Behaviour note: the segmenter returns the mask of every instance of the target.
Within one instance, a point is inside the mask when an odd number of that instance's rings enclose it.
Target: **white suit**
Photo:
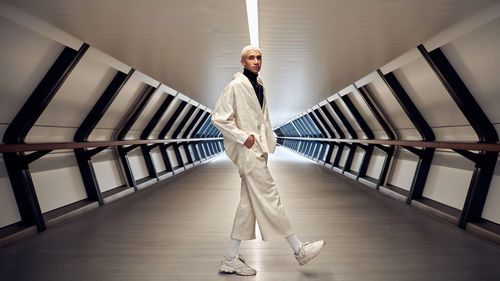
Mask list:
[[[282,205],[272,177],[267,166],[267,154],[275,152],[276,142],[270,123],[265,95],[262,108],[261,108],[254,89],[247,77],[241,73],[236,73],[231,81],[225,88],[212,113],[211,121],[222,133],[224,137],[224,145],[226,153],[238,168],[242,181],[240,203],[235,218],[231,235],[233,239],[242,240],[255,239],[255,219],[259,224],[263,240],[271,240],[286,237],[294,233]],[[255,137],[255,144],[251,149],[245,148],[244,143],[251,134]],[[263,86],[261,79],[257,78],[258,83]]]

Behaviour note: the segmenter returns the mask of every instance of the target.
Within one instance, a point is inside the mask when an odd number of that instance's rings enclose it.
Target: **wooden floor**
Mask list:
[[[297,280],[467,280],[500,280],[500,248],[422,213],[409,206],[394,200],[282,148],[270,157],[270,166],[282,198],[283,203],[300,239],[305,240],[325,239],[327,243],[321,255],[302,268],[298,266],[285,240],[266,242],[258,240],[242,242],[241,254],[259,271],[253,278],[217,273],[218,262],[225,253],[235,211],[239,200],[240,182],[236,169],[225,156],[221,156],[166,183],[160,183],[91,212],[77,219],[7,248],[0,250],[0,280],[11,281],[19,280],[56,281],[78,280],[93,281],[117,280],[124,281],[171,280],[179,281],[246,280],[292,281]]]

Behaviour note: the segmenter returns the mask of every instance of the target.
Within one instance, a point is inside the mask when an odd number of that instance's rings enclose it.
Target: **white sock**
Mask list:
[[[239,251],[241,240],[237,240],[232,238],[231,239],[229,243],[229,247],[227,251],[226,258],[229,260],[231,260],[235,258]]]
[[[295,234],[294,234],[287,237],[286,238],[287,241],[293,250],[296,255],[298,254],[300,250],[300,245],[301,247],[302,243]]]

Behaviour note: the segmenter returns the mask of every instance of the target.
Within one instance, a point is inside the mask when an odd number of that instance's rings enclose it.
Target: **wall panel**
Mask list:
[[[494,173],[487,197],[484,209],[483,210],[482,217],[495,223],[500,224],[500,158],[496,164],[495,172]]]
[[[393,72],[413,102],[425,119],[431,128],[439,127],[438,128],[446,127],[447,139],[452,133],[456,140],[465,141],[478,141],[477,136],[460,110],[430,67],[423,58],[419,58]],[[441,131],[433,130],[437,141],[442,140]],[[458,126],[462,130],[454,131]],[[468,130],[464,129],[468,127]]]
[[[27,141],[31,141],[38,140],[42,138],[47,142],[53,141],[53,132],[46,127],[66,128],[69,129],[63,134],[57,134],[58,137],[63,138],[67,141],[72,141],[74,134],[92,108],[104,91],[116,73],[116,70],[109,67],[103,64],[89,56],[84,56],[66,80],[40,117],[36,122],[35,127],[41,127],[30,131],[27,136]]]
[[[474,166],[474,163],[457,154],[450,152],[440,152],[436,151],[433,160],[426,183],[425,188],[423,192],[423,196],[460,210],[462,210],[465,200],[472,175]]]
[[[442,49],[448,59],[486,114],[492,123],[500,123],[500,101],[499,97],[500,81],[498,74],[500,71],[500,57],[498,53],[500,49],[500,17],[462,36],[443,46]]]
[[[365,151],[361,148],[358,147],[356,150],[351,166],[351,171],[358,172],[362,163],[365,153]]]
[[[378,179],[384,163],[386,153],[376,148],[373,151],[371,159],[367,169],[366,175],[372,178],[377,179]]]
[[[403,149],[401,149],[397,155],[390,178],[389,182],[390,184],[406,190],[410,190],[415,171],[417,165],[418,157],[411,153]]]
[[[48,154],[29,165],[33,182],[42,212],[44,213],[58,208],[87,198],[84,186],[76,160],[72,151],[59,152]]]
[[[0,157],[0,215],[0,228],[17,222],[21,221],[21,218],[19,212],[14,194],[12,189],[3,158],[4,157]]]
[[[162,117],[156,126],[151,134],[151,138],[156,139],[157,139],[159,134],[165,126],[169,120],[170,118],[174,113],[176,109],[180,106],[181,100],[177,98],[175,98],[171,103]]]
[[[122,177],[120,170],[120,168],[112,150],[108,149],[103,151],[96,155],[92,158],[92,162],[96,176],[99,186],[101,193],[120,186],[125,185],[125,181]]]
[[[156,91],[134,124],[131,128],[129,132],[124,139],[139,139],[140,135],[152,118],[155,113],[157,112],[161,105],[167,97],[167,94],[161,91]],[[139,132],[139,136],[135,133],[133,131]]]
[[[364,100],[361,95],[356,92],[354,94],[348,94],[353,104],[359,112],[367,124],[374,134],[376,138],[381,139],[387,139],[388,137],[386,133],[384,132],[382,127],[373,114]]]
[[[159,147],[157,147],[150,151],[151,155],[151,157],[154,164],[155,168],[157,172],[161,172],[166,170],[166,167],[162,157],[161,152]]]
[[[413,124],[404,111],[393,95],[385,84],[381,79],[382,78],[377,78],[367,85],[374,97],[377,102],[382,108],[386,113],[397,129],[407,129],[414,128]],[[418,138],[414,139],[420,140],[421,138],[418,134]]]
[[[142,152],[140,148],[137,148],[128,153],[128,157],[131,169],[134,177],[136,181],[142,178],[148,177],[149,175],[144,158]]]
[[[115,130],[129,110],[130,110],[145,86],[144,82],[138,78],[136,71],[130,78],[120,91],[116,98],[113,101],[97,125],[95,130],[91,134],[88,139],[92,141],[99,140],[108,140],[112,137],[107,135],[101,137],[99,129],[108,129]]]
[[[10,123],[32,93],[64,48],[62,45],[23,27],[0,17],[0,38],[9,38],[9,40],[0,40],[0,62],[2,66],[9,66],[0,68],[0,93],[2,102],[0,102],[0,122],[4,127]],[[1,130],[0,138],[2,137],[6,128]]]
[[[339,166],[341,167],[345,167],[346,161],[347,161],[348,155],[350,151],[350,149],[345,147],[344,145],[344,149],[343,149],[341,157],[339,162]]]
[[[168,146],[167,153],[171,163],[171,166],[174,168],[178,166],[179,166],[180,162],[179,164],[178,161],[174,151],[172,147],[170,146],[169,148]]]

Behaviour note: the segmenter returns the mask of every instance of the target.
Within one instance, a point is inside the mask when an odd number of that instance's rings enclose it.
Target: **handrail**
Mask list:
[[[75,149],[76,148],[93,148],[97,147],[118,146],[132,145],[143,144],[166,143],[187,142],[206,141],[217,140],[221,140],[224,138],[193,138],[191,139],[159,139],[143,140],[103,141],[77,142],[65,142],[43,143],[36,143],[14,144],[0,144],[0,153],[11,152],[39,151],[46,150]]]
[[[500,152],[500,143],[489,143],[467,142],[457,142],[423,141],[388,140],[372,139],[373,140],[365,139],[357,139],[317,138],[289,137],[277,137],[281,139],[302,140],[307,141],[337,142],[350,143],[361,143],[372,144],[393,145],[402,146],[423,147],[440,148],[460,150],[488,151]]]

